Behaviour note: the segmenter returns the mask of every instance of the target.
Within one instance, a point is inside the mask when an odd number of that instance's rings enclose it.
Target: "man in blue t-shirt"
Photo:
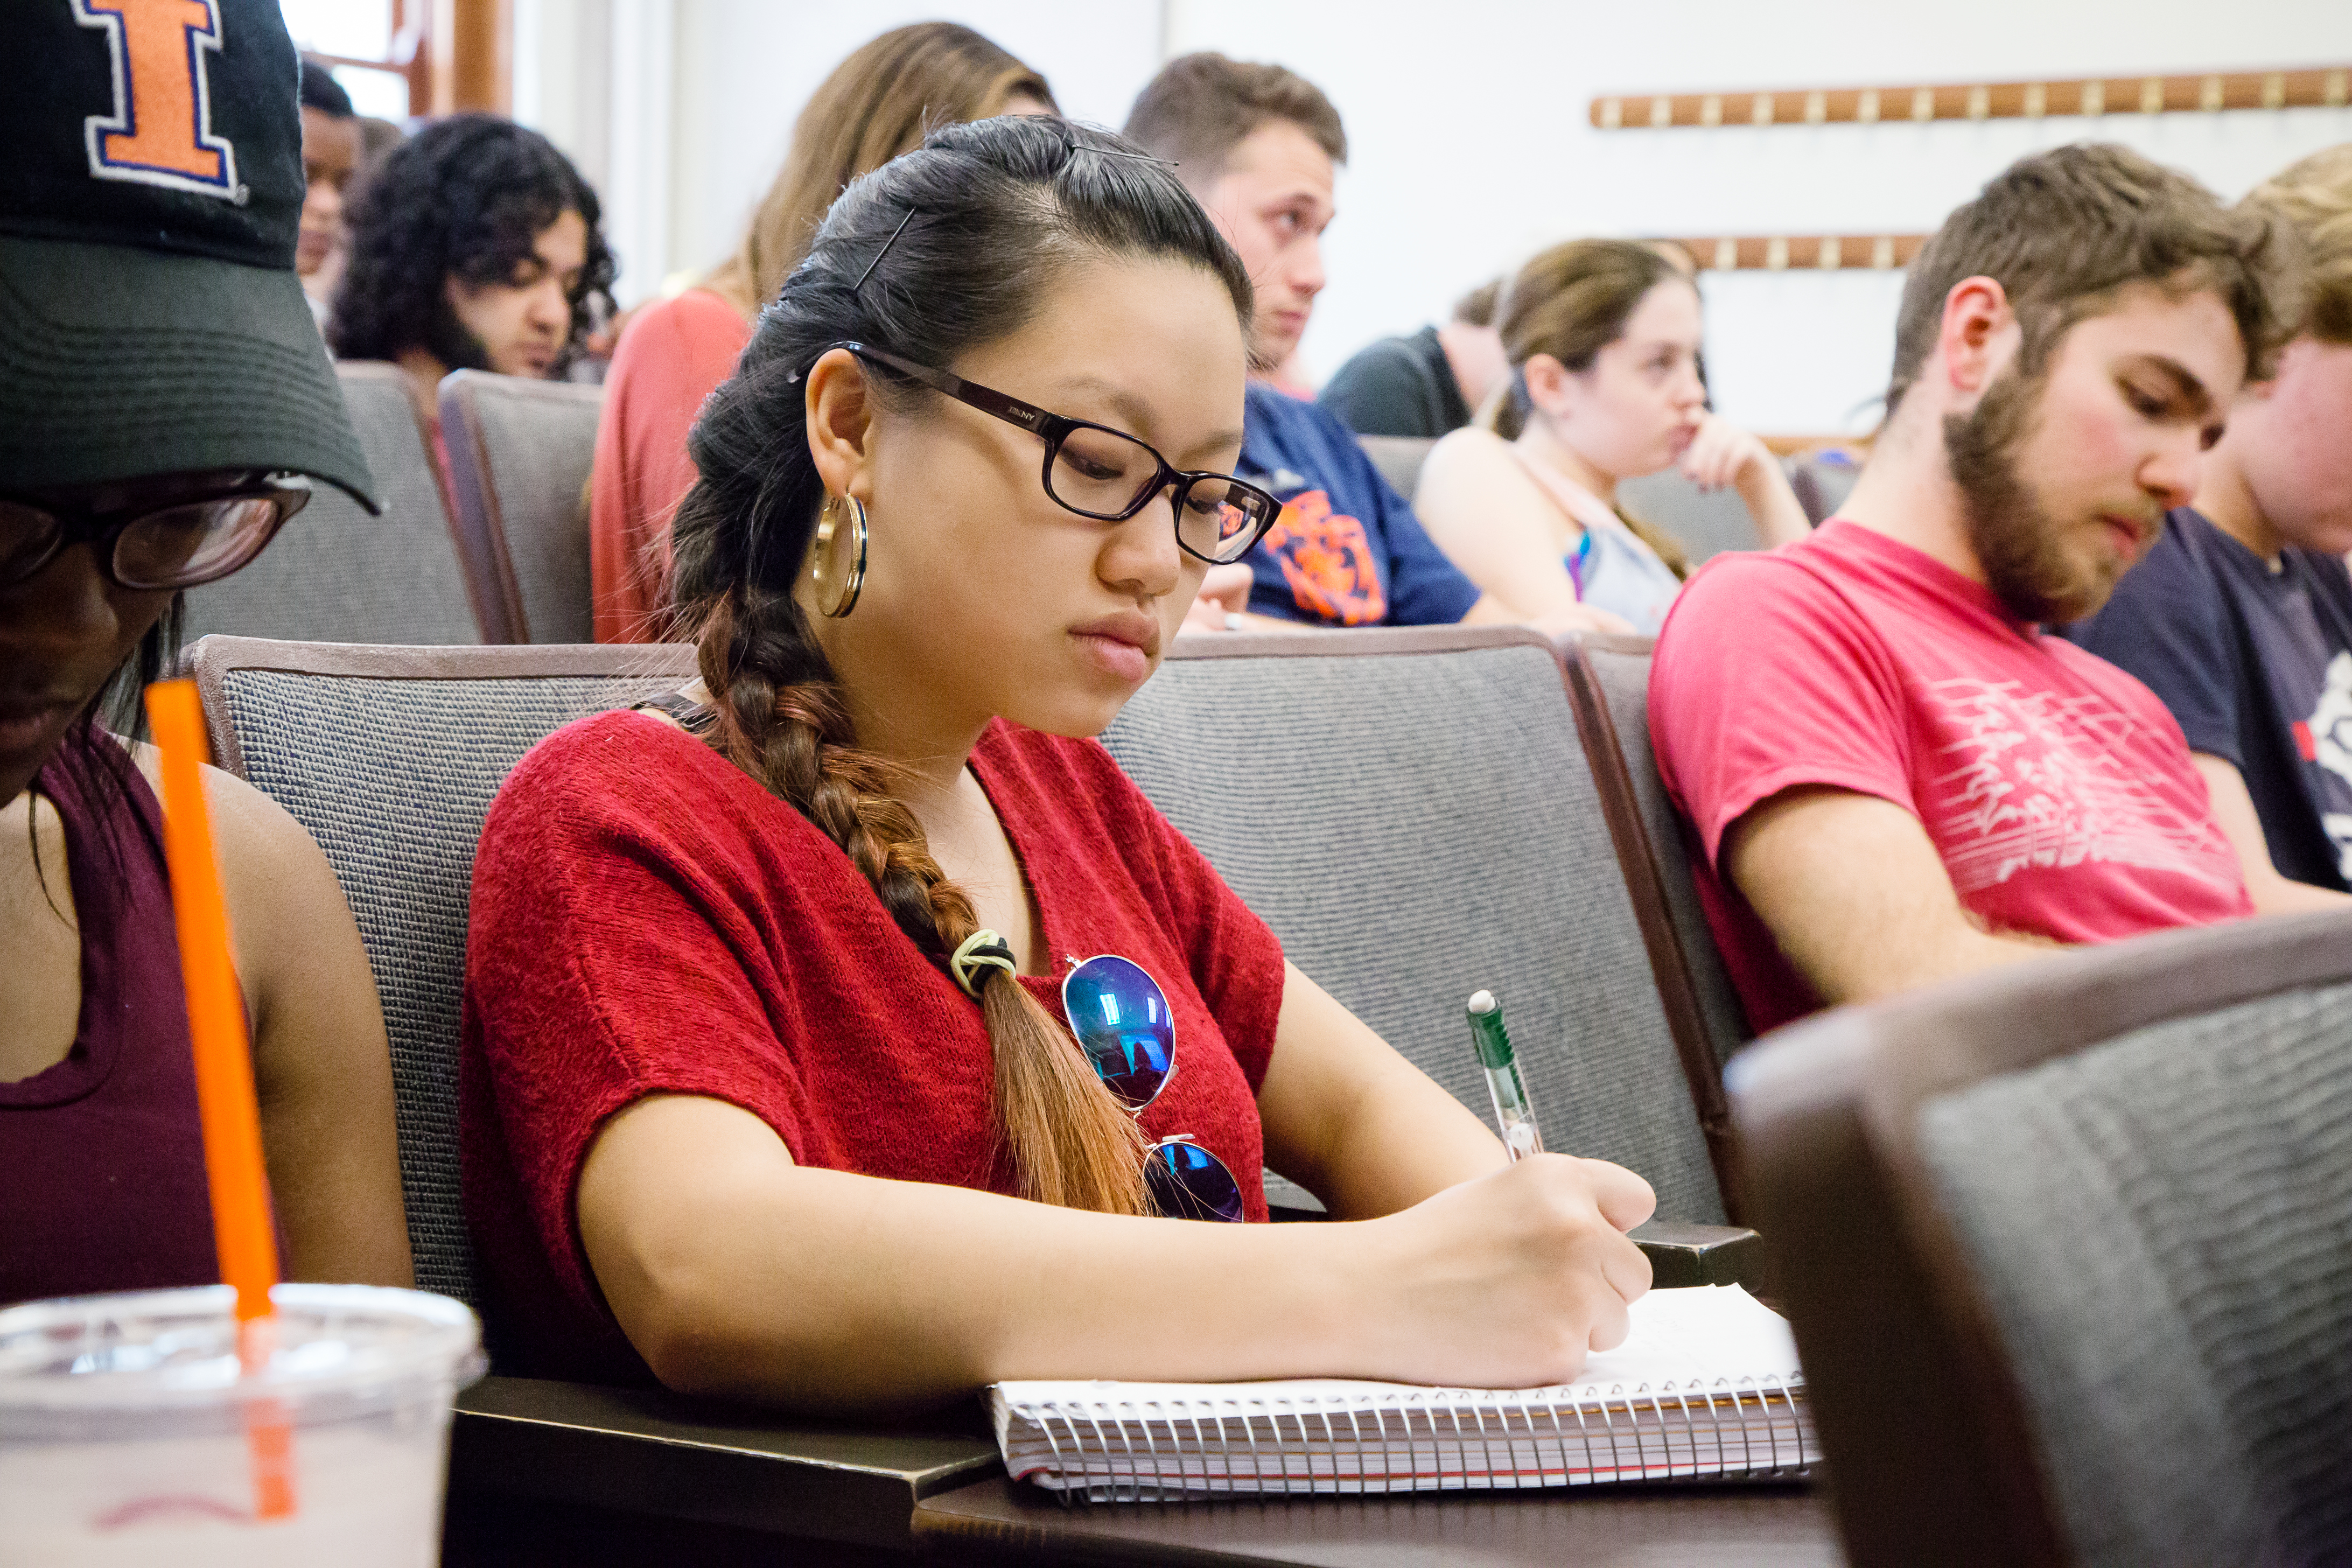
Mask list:
[[[2249,385],[2207,462],[2193,507],[2174,511],[2147,559],[2125,575],[2105,610],[2067,635],[2150,685],[2180,724],[2211,795],[2215,816],[2251,868],[2263,858],[2282,879],[2338,890],[2352,889],[2352,580],[2343,555],[2352,548],[2352,144],[2307,158],[2245,198],[2268,206],[2304,237],[2316,284],[2302,331],[2282,353],[2274,380]]]
[[[1206,52],[1171,61],[1138,98],[1124,133],[1159,157],[1170,159],[1245,263],[1257,292],[1251,346],[1253,364],[1261,375],[1286,362],[1297,346],[1324,279],[1318,238],[1333,216],[1334,171],[1347,152],[1338,111],[1313,84],[1277,66],[1243,63]],[[1516,617],[1479,591],[1430,541],[1406,500],[1385,481],[1347,426],[1328,412],[1254,379],[1248,392],[1240,474],[1286,501],[1285,510],[1251,556],[1250,616],[1233,619],[1340,626],[1513,621]]]

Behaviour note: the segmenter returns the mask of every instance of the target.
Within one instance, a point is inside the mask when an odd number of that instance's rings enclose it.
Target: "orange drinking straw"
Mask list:
[[[148,686],[145,702],[163,765],[164,841],[187,1003],[201,1126],[218,1257],[224,1279],[235,1288],[241,1358],[248,1373],[267,1363],[276,1323],[269,1291],[279,1277],[244,1004],[231,958],[226,912],[201,769],[209,755],[196,687],[184,679]],[[289,1426],[275,1400],[256,1400],[247,1405],[247,1431],[254,1461],[257,1517],[283,1518],[294,1513]]]

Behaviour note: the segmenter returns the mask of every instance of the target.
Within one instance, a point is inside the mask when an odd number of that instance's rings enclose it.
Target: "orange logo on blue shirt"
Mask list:
[[[1295,599],[1302,608],[1325,620],[1345,626],[1380,624],[1387,618],[1388,605],[1376,555],[1363,523],[1352,515],[1334,513],[1326,491],[1311,489],[1289,500],[1262,542],[1279,564]]]

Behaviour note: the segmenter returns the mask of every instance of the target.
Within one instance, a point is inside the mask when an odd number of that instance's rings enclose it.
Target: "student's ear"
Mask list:
[[[2021,332],[2000,282],[1981,274],[1960,280],[1947,294],[1938,342],[1938,354],[1948,390],[1969,402],[1981,394],[2020,344]]]
[[[1574,376],[1559,359],[1548,353],[1538,353],[1529,357],[1521,367],[1529,402],[1538,409],[1556,418],[1570,412]]]
[[[805,430],[815,468],[829,493],[870,501],[870,447],[875,426],[865,368],[849,350],[837,348],[824,353],[805,376]]]

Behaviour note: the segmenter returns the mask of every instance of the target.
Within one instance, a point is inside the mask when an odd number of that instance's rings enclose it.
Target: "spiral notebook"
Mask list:
[[[996,1384],[989,1393],[993,1423],[1007,1469],[1016,1479],[1090,1501],[1162,1500],[1237,1495],[1366,1494],[1574,1486],[1661,1480],[1797,1479],[1819,1458],[1792,1339],[1783,1320],[1736,1286],[1654,1290],[1633,1304],[1628,1341],[1591,1358],[1576,1383],[1528,1390],[1479,1390],[1330,1380],[1203,1384],[1034,1381]]]

